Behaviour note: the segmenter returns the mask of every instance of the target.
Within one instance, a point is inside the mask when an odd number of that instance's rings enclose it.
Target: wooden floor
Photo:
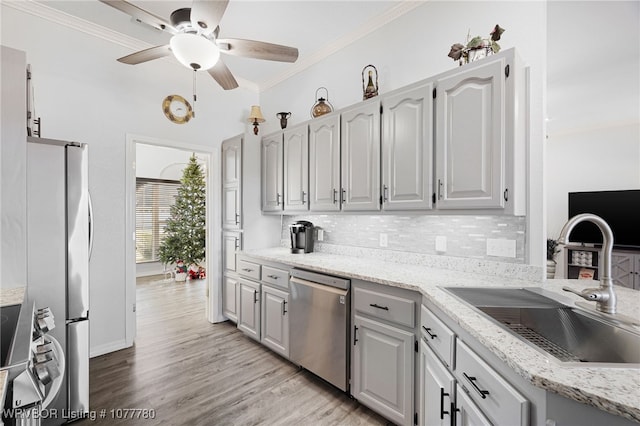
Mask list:
[[[75,424],[97,424],[228,425],[380,425],[389,424],[384,419],[352,399],[347,395],[246,337],[231,323],[210,324],[204,317],[206,281],[198,280],[180,284],[156,277],[137,281],[137,336],[134,347],[90,359],[90,408],[97,416],[96,420],[83,420]],[[146,420],[140,419],[114,419],[113,414],[125,414],[117,409],[149,409],[155,411],[155,419]],[[101,419],[101,410],[105,410],[105,417]]]

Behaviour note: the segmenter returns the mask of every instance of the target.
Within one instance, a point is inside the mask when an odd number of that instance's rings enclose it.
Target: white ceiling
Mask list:
[[[231,0],[220,24],[220,37],[251,39],[296,47],[299,51],[298,61],[294,64],[258,60],[224,55],[223,59],[242,86],[258,89],[265,89],[294,73],[318,61],[338,49],[417,6],[420,2],[403,0],[383,1],[338,1],[308,0],[284,1],[262,0]],[[148,47],[168,44],[171,35],[135,21],[129,16],[97,0],[53,1],[40,1],[33,6],[44,10],[51,8],[64,14],[54,13],[50,14],[69,21],[73,25],[83,26],[95,24],[94,29],[106,38],[123,45],[122,56]],[[192,1],[146,0],[131,0],[133,4],[168,20],[171,12],[179,8],[190,7]],[[158,66],[172,66],[178,62],[173,60],[158,60]]]

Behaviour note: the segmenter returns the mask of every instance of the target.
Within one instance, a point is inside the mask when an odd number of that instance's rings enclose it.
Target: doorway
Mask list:
[[[137,267],[136,258],[136,185],[137,151],[143,155],[150,152],[163,152],[170,157],[173,154],[177,156],[174,161],[161,160],[155,172],[144,171],[144,174],[156,174],[174,179],[177,172],[181,178],[181,172],[186,162],[191,153],[195,153],[204,171],[206,186],[206,259],[204,265],[207,274],[206,291],[206,319],[210,322],[216,322],[222,320],[220,301],[220,288],[219,281],[220,261],[216,253],[220,252],[220,240],[214,237],[220,233],[219,207],[216,201],[220,199],[219,195],[220,177],[217,173],[213,173],[214,164],[219,164],[218,152],[210,146],[206,146],[175,141],[162,140],[155,138],[132,135],[127,135],[126,166],[126,193],[127,197],[126,208],[126,254],[127,264],[125,269],[126,277],[126,302],[127,306],[126,325],[126,346],[132,346],[136,335],[136,271]],[[184,161],[180,160],[181,156],[188,158]],[[145,167],[145,162],[141,162],[140,166]]]

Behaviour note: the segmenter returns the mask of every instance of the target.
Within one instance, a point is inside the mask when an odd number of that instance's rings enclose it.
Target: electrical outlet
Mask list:
[[[447,240],[446,236],[436,236],[435,243],[435,251],[438,253],[445,253],[447,249]]]
[[[317,240],[319,241],[323,241],[324,239],[324,233],[323,229],[317,229]]]
[[[385,233],[380,233],[379,236],[379,246],[382,247],[387,247],[388,245],[388,235]]]
[[[486,239],[487,251],[488,256],[502,257],[515,258],[516,256],[516,241],[508,239]]]

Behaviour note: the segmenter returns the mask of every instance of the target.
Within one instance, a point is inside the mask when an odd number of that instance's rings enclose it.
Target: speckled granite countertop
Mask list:
[[[22,303],[24,298],[25,291],[25,287],[19,287],[15,288],[0,288],[0,306],[7,306]],[[7,389],[7,371],[0,371],[0,407],[4,406],[6,387]]]
[[[501,328],[466,304],[439,287],[444,286],[495,287],[540,287],[575,301],[582,301],[579,297],[561,290],[562,286],[567,285],[580,289],[595,285],[593,281],[584,283],[576,280],[551,280],[539,282],[484,275],[481,269],[476,273],[462,272],[355,257],[323,253],[291,254],[287,248],[278,248],[254,250],[243,252],[256,258],[336,275],[419,291],[521,376],[534,385],[574,400],[635,421],[640,423],[640,368],[605,368],[561,365],[557,360],[535,349]],[[624,315],[640,319],[640,293],[626,288],[616,288],[618,299],[618,312]]]

